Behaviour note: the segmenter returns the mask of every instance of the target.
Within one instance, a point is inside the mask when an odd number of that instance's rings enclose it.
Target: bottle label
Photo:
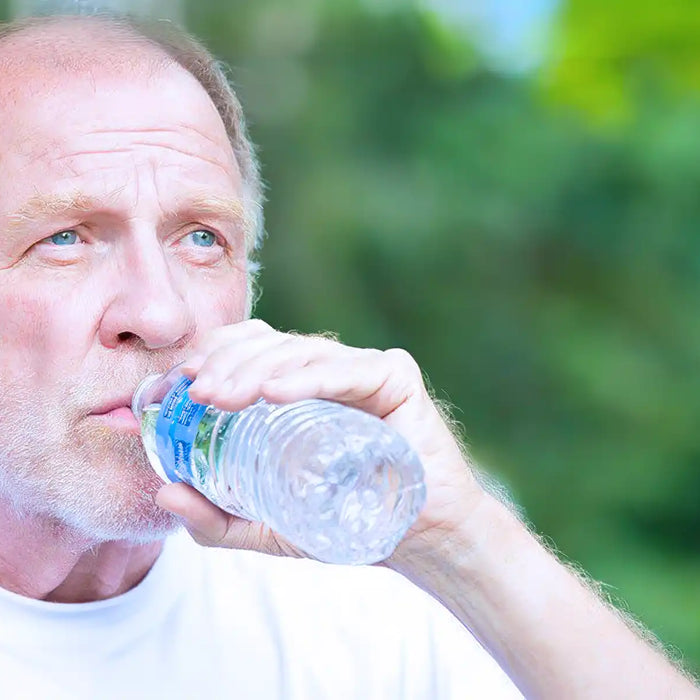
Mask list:
[[[196,403],[191,400],[187,391],[193,380],[183,376],[174,385],[162,401],[156,424],[156,444],[159,457],[165,473],[171,482],[182,481],[196,486],[190,456],[200,422],[207,409],[206,405]]]

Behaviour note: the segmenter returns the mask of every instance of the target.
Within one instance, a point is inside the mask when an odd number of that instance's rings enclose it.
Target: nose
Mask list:
[[[126,339],[138,338],[147,349],[153,350],[183,345],[193,336],[195,328],[194,316],[184,293],[185,285],[178,285],[167,259],[159,246],[152,246],[150,250],[140,250],[129,256],[127,263],[119,268],[113,297],[107,306],[101,320],[99,330],[99,340],[104,347],[113,349]]]

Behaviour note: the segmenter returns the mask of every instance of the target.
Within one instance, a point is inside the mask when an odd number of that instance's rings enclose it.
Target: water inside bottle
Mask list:
[[[163,470],[160,460],[157,453],[156,440],[156,425],[161,405],[156,403],[146,406],[143,410],[141,416],[141,431],[142,439],[147,456],[151,465],[158,475],[165,481],[169,481]]]

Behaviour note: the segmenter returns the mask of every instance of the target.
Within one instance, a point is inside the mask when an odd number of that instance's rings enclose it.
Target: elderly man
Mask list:
[[[41,19],[0,29],[0,171],[0,363],[4,393],[0,411],[0,686],[6,698],[250,697],[255,698],[509,698],[698,697],[691,683],[539,545],[507,507],[480,488],[423,384],[420,372],[406,352],[351,349],[327,339],[288,336],[249,318],[251,293],[248,261],[260,231],[260,183],[238,103],[214,61],[200,45],[182,35],[105,17]],[[128,405],[139,379],[183,360],[194,379],[192,398],[234,411],[262,397],[281,403],[315,396],[333,399],[378,415],[407,437],[425,464],[429,500],[414,527],[383,567],[350,568],[267,554],[299,554],[273,532],[225,514],[183,484],[163,486],[149,467]],[[199,545],[178,528],[183,520]]]

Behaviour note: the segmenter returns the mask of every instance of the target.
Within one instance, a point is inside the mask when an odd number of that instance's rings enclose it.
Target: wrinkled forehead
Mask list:
[[[0,150],[12,140],[12,134],[18,129],[25,132],[25,137],[38,138],[47,130],[58,137],[62,134],[90,130],[99,124],[116,128],[135,129],[159,126],[165,129],[173,123],[189,122],[196,123],[202,132],[222,145],[228,144],[228,138],[219,114],[209,96],[196,79],[184,69],[174,63],[151,72],[133,72],[117,69],[107,63],[96,62],[83,72],[68,72],[60,68],[37,71],[34,65],[19,69],[10,80],[0,81],[0,121],[3,133]]]
[[[3,125],[3,138],[0,144],[0,165],[7,151],[39,151],[92,129],[163,129],[184,124],[194,129],[223,153],[236,171],[235,160],[223,122],[210,97],[195,77],[175,62],[160,48],[126,30],[93,23],[60,22],[55,25],[30,28],[0,39],[0,121]]]

